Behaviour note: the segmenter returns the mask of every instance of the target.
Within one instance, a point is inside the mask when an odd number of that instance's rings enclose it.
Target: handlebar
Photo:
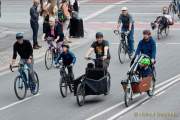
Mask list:
[[[11,71],[12,72],[14,72],[13,68],[18,68],[20,66],[18,65],[14,66],[10,65],[9,68]]]
[[[104,60],[101,58],[94,58],[88,57],[87,60],[90,60],[94,62],[98,60]]]
[[[122,35],[123,34],[127,36],[128,36],[129,32],[128,31],[126,32],[121,32],[123,31],[120,32],[119,30],[115,30],[113,31],[115,35],[120,35],[121,34]]]

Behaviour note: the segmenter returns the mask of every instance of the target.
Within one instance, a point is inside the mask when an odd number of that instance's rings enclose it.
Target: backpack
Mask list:
[[[78,12],[79,10],[78,4],[77,0],[75,0],[75,3],[74,1],[73,7],[74,11]]]
[[[63,10],[62,9],[63,4],[62,3],[61,9],[58,10],[58,18],[61,22],[65,22],[67,19],[67,17],[65,15]]]

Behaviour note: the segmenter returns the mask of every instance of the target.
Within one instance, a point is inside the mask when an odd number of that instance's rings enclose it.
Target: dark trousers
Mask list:
[[[33,45],[38,45],[37,39],[38,37],[38,32],[39,26],[38,22],[30,21],[31,26],[33,33]]]
[[[66,67],[68,71],[68,75],[69,74],[71,80],[74,80],[73,67],[70,65],[66,66]]]

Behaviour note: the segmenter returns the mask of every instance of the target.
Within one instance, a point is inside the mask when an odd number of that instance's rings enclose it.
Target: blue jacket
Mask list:
[[[74,54],[72,52],[68,51],[67,53],[63,53],[65,52],[61,53],[61,54],[59,58],[59,60],[62,60],[64,65],[69,65],[73,63],[74,65],[76,61],[76,58]]]
[[[152,59],[152,58],[155,59],[156,57],[156,43],[153,39],[152,37],[148,40],[150,41],[145,42],[144,40],[141,40],[138,45],[135,56],[136,56],[142,53],[142,54],[146,54],[147,55]]]

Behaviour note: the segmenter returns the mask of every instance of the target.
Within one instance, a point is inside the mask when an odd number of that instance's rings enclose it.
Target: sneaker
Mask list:
[[[39,49],[39,48],[36,44],[35,46],[34,44],[33,49]]]

